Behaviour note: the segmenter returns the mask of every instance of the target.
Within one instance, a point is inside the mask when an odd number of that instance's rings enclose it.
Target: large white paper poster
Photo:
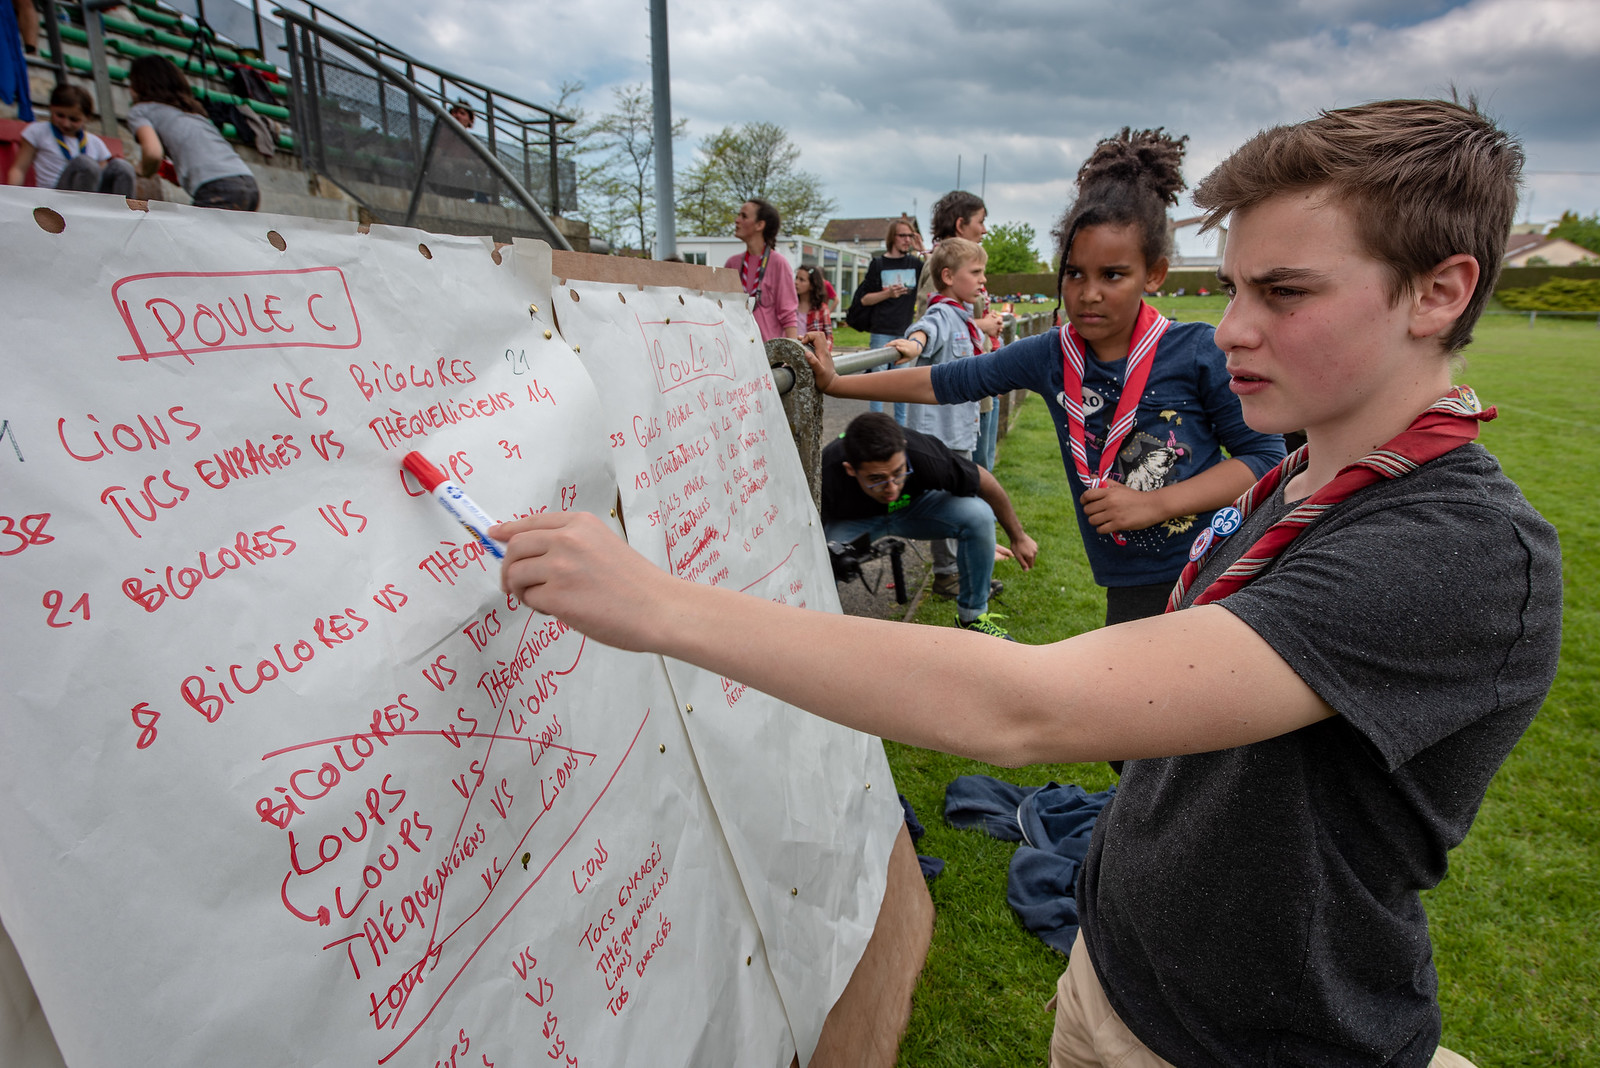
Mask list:
[[[7,610],[0,750],[0,912],[72,1068],[167,1064],[285,1065],[785,1064],[796,1049],[765,954],[771,932],[757,925],[659,660],[606,649],[500,595],[494,561],[399,469],[406,451],[421,450],[499,517],[576,507],[608,517],[617,497],[604,406],[548,315],[483,241],[153,205],[146,215],[111,197],[0,190],[5,395],[0,404],[0,584]]]
[[[619,477],[630,542],[656,563],[681,577],[818,610],[840,611],[817,517],[754,322],[742,295],[570,280],[555,286],[554,301],[562,329],[607,397],[605,428]],[[803,1058],[810,1057],[827,1011],[847,983],[876,922],[889,852],[903,817],[879,740],[817,719],[725,678],[669,659],[667,666],[695,751],[770,949],[772,965]],[[806,657],[808,650],[772,646],[773,657]]]

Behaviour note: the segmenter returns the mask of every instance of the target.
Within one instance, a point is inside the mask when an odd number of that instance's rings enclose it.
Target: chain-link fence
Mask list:
[[[296,122],[307,160],[357,199],[382,221],[415,225],[442,232],[549,237],[547,227],[484,157],[490,154],[548,216],[576,204],[576,172],[572,161],[560,158],[557,118],[545,111],[403,59],[398,69],[389,63],[372,63],[376,50],[357,55],[324,30],[291,25],[291,54],[297,99]],[[450,113],[456,124],[443,120],[425,100]],[[439,87],[422,88],[415,79],[429,76]],[[556,149],[556,167],[551,167],[552,140]]]

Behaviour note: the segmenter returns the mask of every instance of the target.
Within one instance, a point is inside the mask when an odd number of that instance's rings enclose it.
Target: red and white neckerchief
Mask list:
[[[1333,479],[1274,523],[1231,565],[1194,599],[1195,606],[1217,601],[1243,587],[1268,566],[1300,534],[1322,514],[1364,488],[1382,480],[1400,477],[1477,438],[1481,423],[1496,418],[1496,408],[1483,409],[1474,392],[1467,386],[1455,386],[1442,398],[1426,409],[1399,435],[1339,471]],[[1310,446],[1302,446],[1256,483],[1230,507],[1219,510],[1213,524],[1201,532],[1168,601],[1166,612],[1177,611],[1185,594],[1225,536],[1240,525],[1249,514],[1306,465]]]
[[[1142,301],[1131,339],[1122,391],[1113,417],[1108,424],[1097,471],[1091,472],[1087,457],[1082,393],[1085,368],[1085,346],[1075,328],[1068,324],[1059,331],[1063,360],[1063,400],[1068,419],[1069,445],[1074,466],[1085,489],[1097,488],[1104,483],[1124,440],[1133,428],[1139,402],[1149,377],[1156,347],[1172,322]]]
[[[751,253],[747,250],[741,259],[740,274],[741,284],[745,292],[755,298],[759,304],[761,288],[772,247],[768,245],[764,249],[757,268],[752,276],[750,272]]]
[[[982,354],[982,347],[981,334],[965,304],[942,294],[935,293],[929,299],[929,309],[938,305],[949,305],[955,308],[962,319],[972,342],[974,354]]]

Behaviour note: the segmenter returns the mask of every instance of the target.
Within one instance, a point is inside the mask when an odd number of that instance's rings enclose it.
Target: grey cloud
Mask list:
[[[1531,169],[1600,170],[1600,5],[1559,0],[1115,0],[925,0],[907,5],[821,0],[805,7],[698,0],[671,6],[674,110],[690,124],[691,138],[674,149],[680,167],[692,158],[695,140],[724,126],[760,119],[784,124],[803,151],[802,165],[822,176],[842,215],[871,215],[907,209],[915,196],[925,221],[931,200],[951,186],[959,153],[966,185],[976,185],[982,155],[989,154],[989,199],[994,219],[1028,221],[1043,237],[1067,197],[1073,173],[1096,139],[1124,126],[1161,126],[1191,136],[1187,173],[1191,183],[1262,126],[1301,120],[1319,109],[1390,96],[1440,95],[1452,85],[1478,93],[1491,113],[1527,141]],[[582,102],[592,114],[605,111],[615,85],[649,80],[647,0],[589,0],[585,3],[406,0],[346,0],[340,8],[352,21],[426,58],[530,99],[551,100],[561,82],[579,77],[589,85]],[[1540,212],[1600,210],[1600,189],[1592,180],[1535,186]]]

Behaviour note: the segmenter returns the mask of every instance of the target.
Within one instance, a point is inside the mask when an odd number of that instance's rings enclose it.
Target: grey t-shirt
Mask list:
[[[1494,774],[1540,707],[1554,676],[1560,645],[1561,561],[1556,535],[1482,447],[1468,444],[1402,478],[1378,483],[1329,510],[1254,581],[1219,603],[1257,632],[1338,715],[1265,742],[1208,753],[1128,762],[1115,800],[1099,820],[1078,887],[1085,940],[1112,1005],[1132,1031],[1163,1058],[1184,1065],[1427,1065],[1439,1038],[1440,1019],[1427,919],[1418,894],[1445,877],[1448,851],[1464,838]],[[1287,510],[1280,491],[1219,549],[1187,596],[1189,601]]]
[[[130,109],[128,119],[129,127],[135,131],[145,126],[153,127],[167,155],[172,160],[181,186],[191,195],[206,183],[220,178],[251,174],[250,169],[233,149],[208,117],[185,111],[164,103],[139,102]]]

